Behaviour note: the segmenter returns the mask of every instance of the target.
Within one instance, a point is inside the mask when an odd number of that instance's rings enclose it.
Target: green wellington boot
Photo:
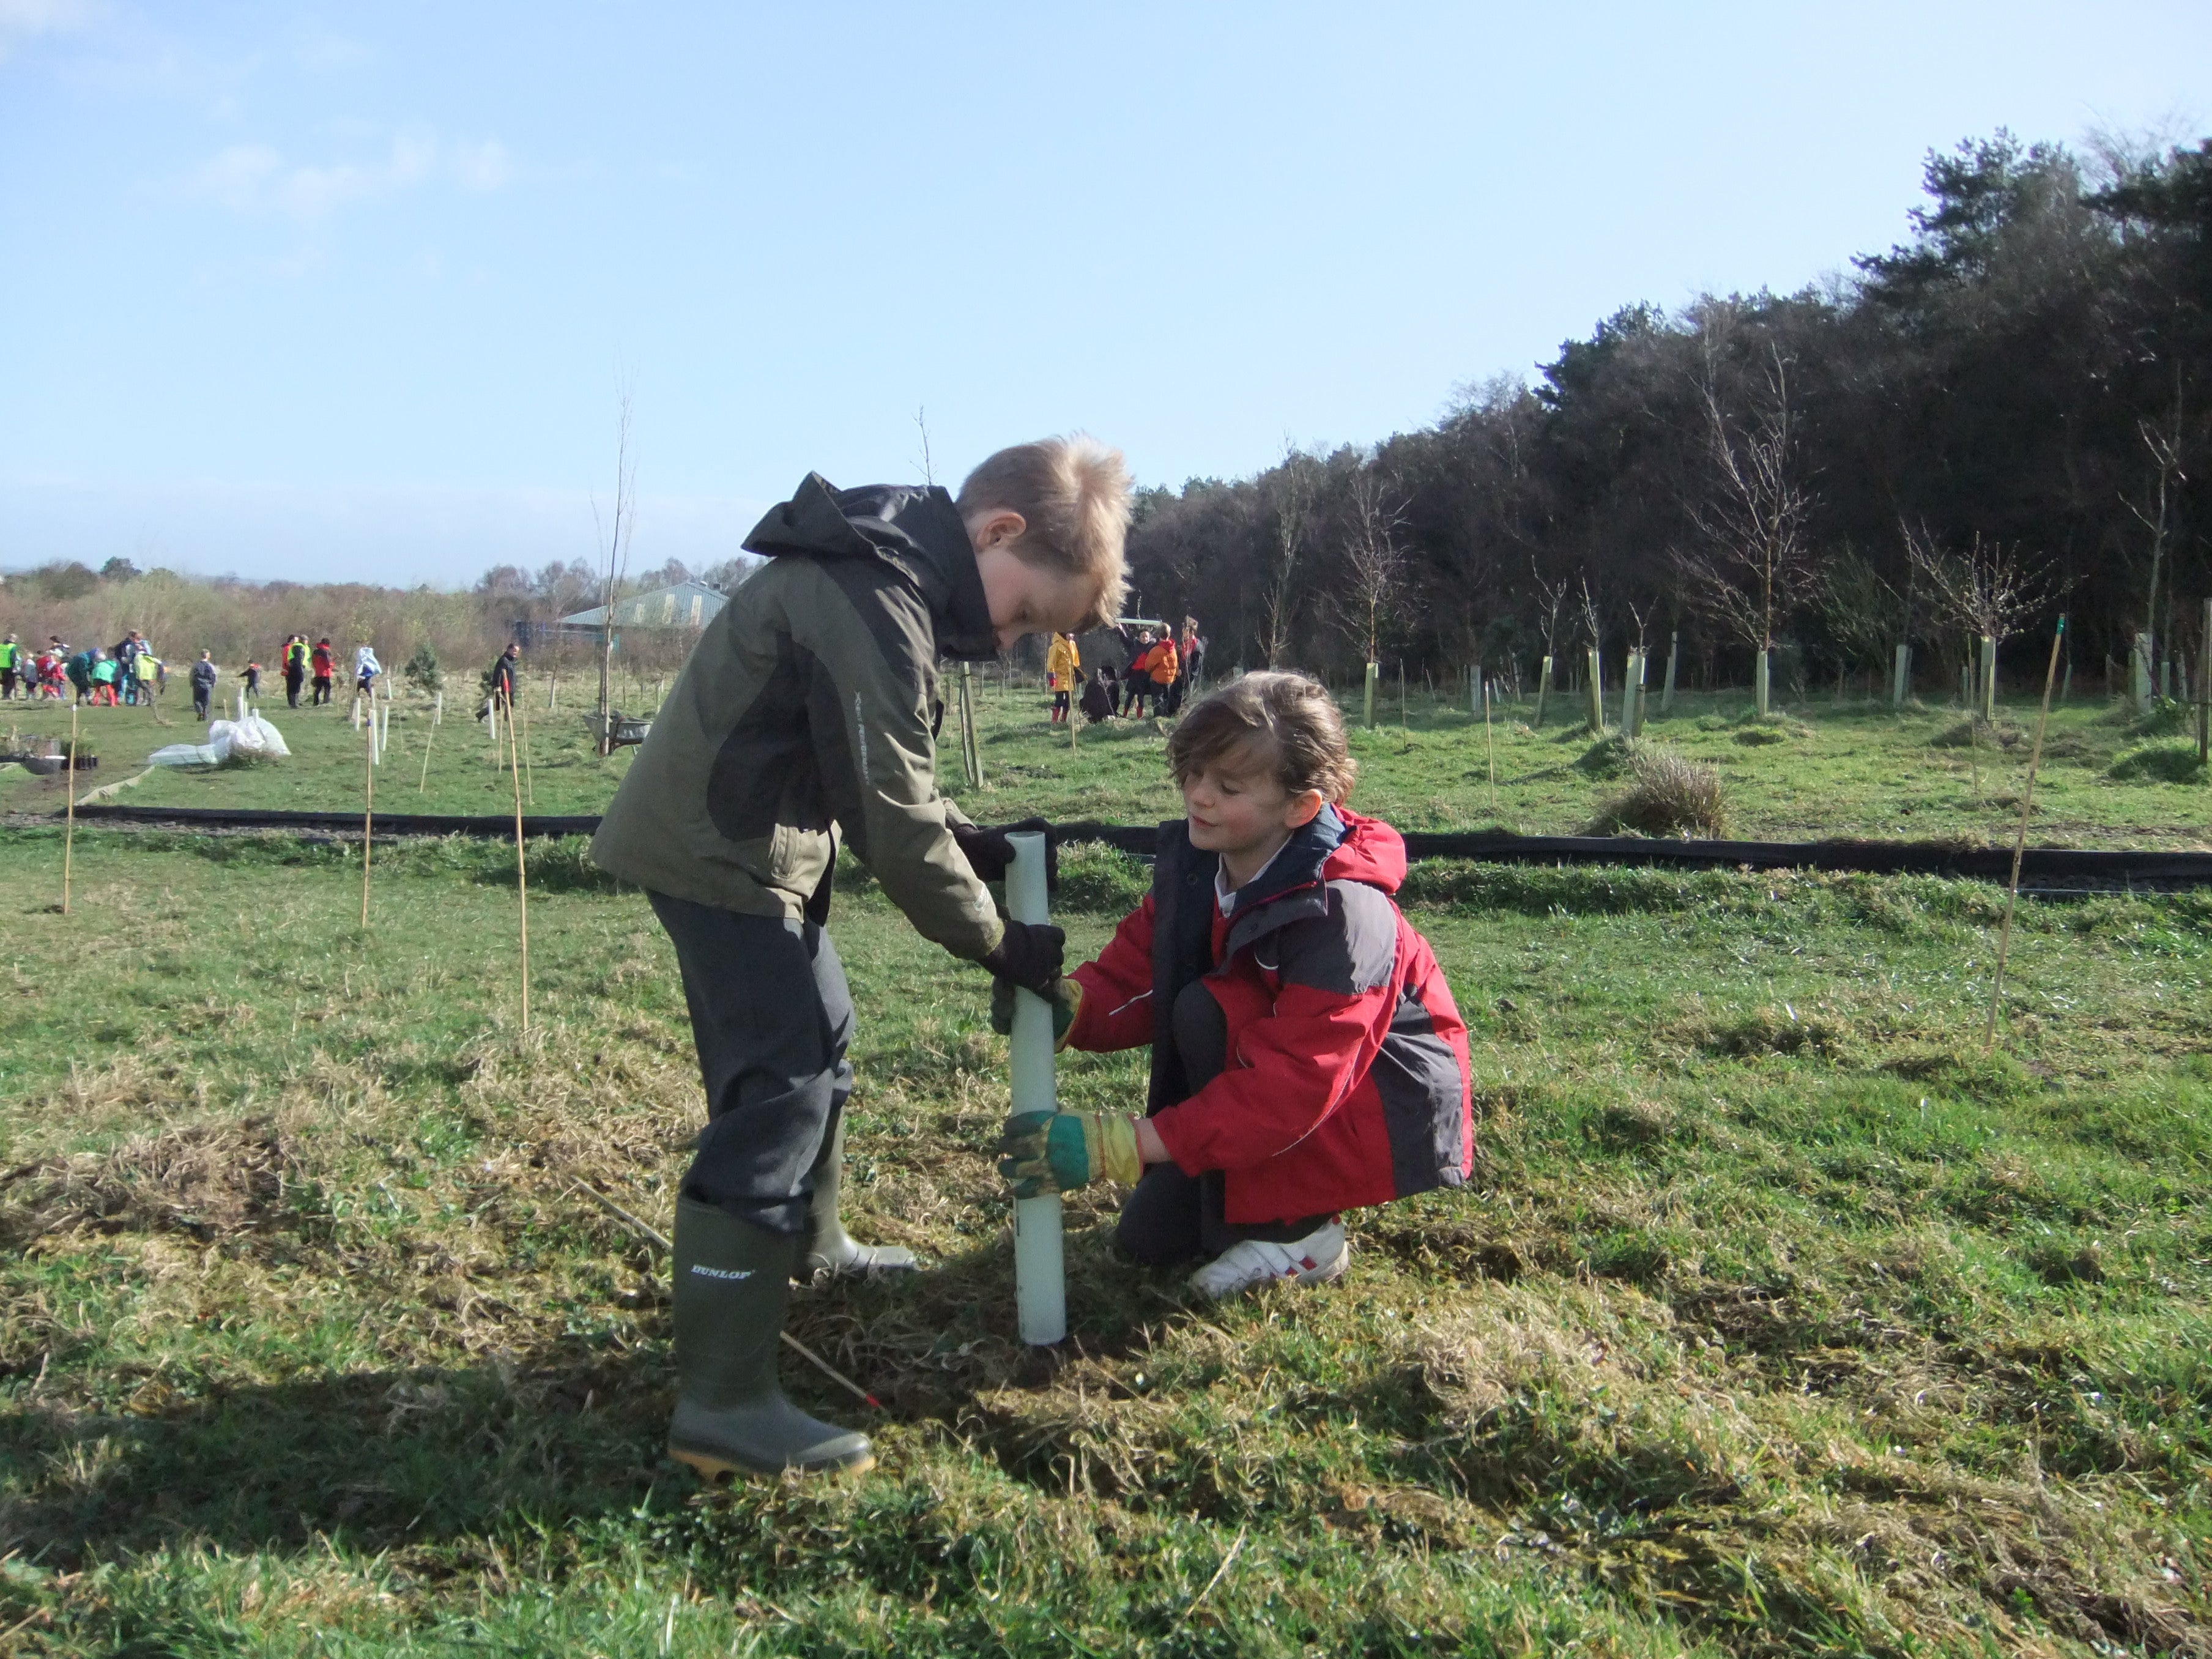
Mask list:
[[[914,1272],[918,1267],[912,1252],[902,1247],[863,1245],[852,1238],[842,1225],[839,1207],[845,1125],[840,1109],[811,1174],[812,1190],[810,1214],[811,1232],[800,1269],[802,1279],[811,1282],[839,1276]]]
[[[787,1400],[778,1382],[779,1346],[792,1274],[802,1241],[766,1231],[709,1205],[679,1197],[673,1243],[673,1308],[679,1395],[669,1431],[669,1454],[711,1481],[740,1472],[865,1470],[874,1462],[868,1437],[812,1419]]]

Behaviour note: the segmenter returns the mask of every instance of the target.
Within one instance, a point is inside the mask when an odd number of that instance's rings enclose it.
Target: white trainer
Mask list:
[[[1242,1241],[1191,1275],[1190,1286],[1209,1299],[1221,1299],[1268,1283],[1318,1284],[1334,1279],[1345,1271],[1348,1262],[1348,1243],[1340,1223],[1333,1219],[1300,1240],[1286,1243],[1254,1240]]]

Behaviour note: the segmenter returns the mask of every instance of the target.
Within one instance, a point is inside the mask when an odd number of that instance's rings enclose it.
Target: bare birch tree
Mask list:
[[[1354,476],[1351,487],[1351,524],[1343,552],[1347,573],[1345,599],[1339,603],[1346,632],[1363,647],[1365,662],[1377,661],[1378,642],[1385,628],[1396,620],[1405,587],[1407,557],[1399,538],[1407,527],[1404,497],[1394,494],[1386,482],[1364,468]]]
[[[1704,368],[1696,383],[1706,428],[1707,486],[1685,504],[1705,545],[1674,556],[1690,607],[1757,652],[1771,651],[1781,628],[1814,594],[1820,566],[1806,534],[1812,498],[1797,477],[1796,418],[1790,383],[1790,361],[1773,346],[1742,421],[1730,417],[1722,398],[1716,349],[1709,336]]]
[[[2049,605],[2059,591],[2044,564],[2022,559],[2017,550],[1974,535],[1966,553],[1956,553],[1938,545],[1925,528],[1901,524],[1911,568],[1925,583],[1934,611],[1969,638],[1986,638],[1998,647],[2027,620]]]
[[[602,620],[599,653],[599,753],[602,759],[612,752],[614,732],[611,694],[611,664],[617,600],[626,577],[635,515],[635,460],[631,453],[632,398],[625,391],[619,403],[617,478],[611,526],[602,521],[596,496],[592,501],[595,528],[605,546],[601,576]]]
[[[1314,460],[1287,442],[1279,477],[1271,559],[1261,597],[1262,642],[1269,668],[1280,667],[1292,644],[1292,630],[1300,601],[1298,571],[1311,538],[1314,502],[1316,492]]]
[[[2145,659],[2154,666],[2159,587],[2172,532],[2172,497],[2177,486],[2188,483],[2184,464],[2186,433],[2184,383],[2178,372],[2172,416],[2164,423],[2138,418],[2137,433],[2151,460],[2151,476],[2145,499],[2142,502],[2122,495],[2122,502],[2150,534],[2149,575],[2142,630]]]
[[[1535,611],[1544,644],[1544,655],[1556,658],[1560,630],[1571,594],[1568,580],[1563,575],[1555,584],[1546,581],[1540,565],[1531,558],[1531,580],[1536,596]]]

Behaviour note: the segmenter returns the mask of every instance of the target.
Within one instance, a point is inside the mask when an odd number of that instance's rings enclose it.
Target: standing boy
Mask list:
[[[211,698],[217,682],[218,672],[211,659],[210,651],[204,649],[191,668],[190,682],[195,717],[204,723],[209,719]]]
[[[769,557],[708,626],[658,714],[592,845],[595,863],[645,890],[677,950],[698,1052],[709,1117],[678,1197],[673,1255],[673,1322],[679,1391],[668,1447],[703,1474],[866,1468],[873,1457],[866,1437],[811,1419],[785,1399],[777,1381],[778,1344],[791,1278],[912,1268],[909,1253],[855,1243],[836,1212],[853,1007],[825,927],[840,838],[923,935],[1012,982],[1049,995],[1058,982],[1063,937],[1059,929],[1001,921],[983,882],[1002,875],[1012,854],[1003,831],[979,830],[939,793],[933,768],[940,659],[986,659],[1028,633],[1093,627],[1115,615],[1121,596],[1129,482],[1119,453],[1081,437],[1023,445],[994,453],[967,477],[957,501],[940,487],[878,486],[839,491],[814,474],[755,528],[744,546]]]

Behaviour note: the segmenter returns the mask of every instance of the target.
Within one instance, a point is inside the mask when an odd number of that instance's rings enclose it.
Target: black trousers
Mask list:
[[[327,676],[317,676],[313,682],[312,705],[320,706],[329,702],[331,696],[331,678]]]
[[[1125,1255],[1150,1266],[1173,1267],[1202,1256],[1209,1261],[1248,1238],[1287,1243],[1304,1237],[1330,1218],[1326,1213],[1260,1224],[1229,1224],[1225,1218],[1225,1176],[1218,1170],[1191,1176],[1172,1164],[1149,1165],[1125,1204],[1116,1225],[1115,1244]],[[1176,1044],[1194,1094],[1218,1074],[1226,1062],[1227,1033],[1220,1006],[1201,983],[1192,983],[1178,994],[1170,1014]]]
[[[192,698],[195,717],[204,722],[207,720],[209,714],[210,693],[195,688],[192,693]]]
[[[284,677],[289,707],[296,708],[304,677],[297,672],[287,671]]]
[[[772,1232],[804,1236],[817,1158],[831,1138],[853,1085],[847,1054],[855,1020],[847,982],[831,941],[816,923],[738,914],[653,892],[647,896],[677,951],[707,1099],[708,1119],[684,1182],[684,1193]]]

